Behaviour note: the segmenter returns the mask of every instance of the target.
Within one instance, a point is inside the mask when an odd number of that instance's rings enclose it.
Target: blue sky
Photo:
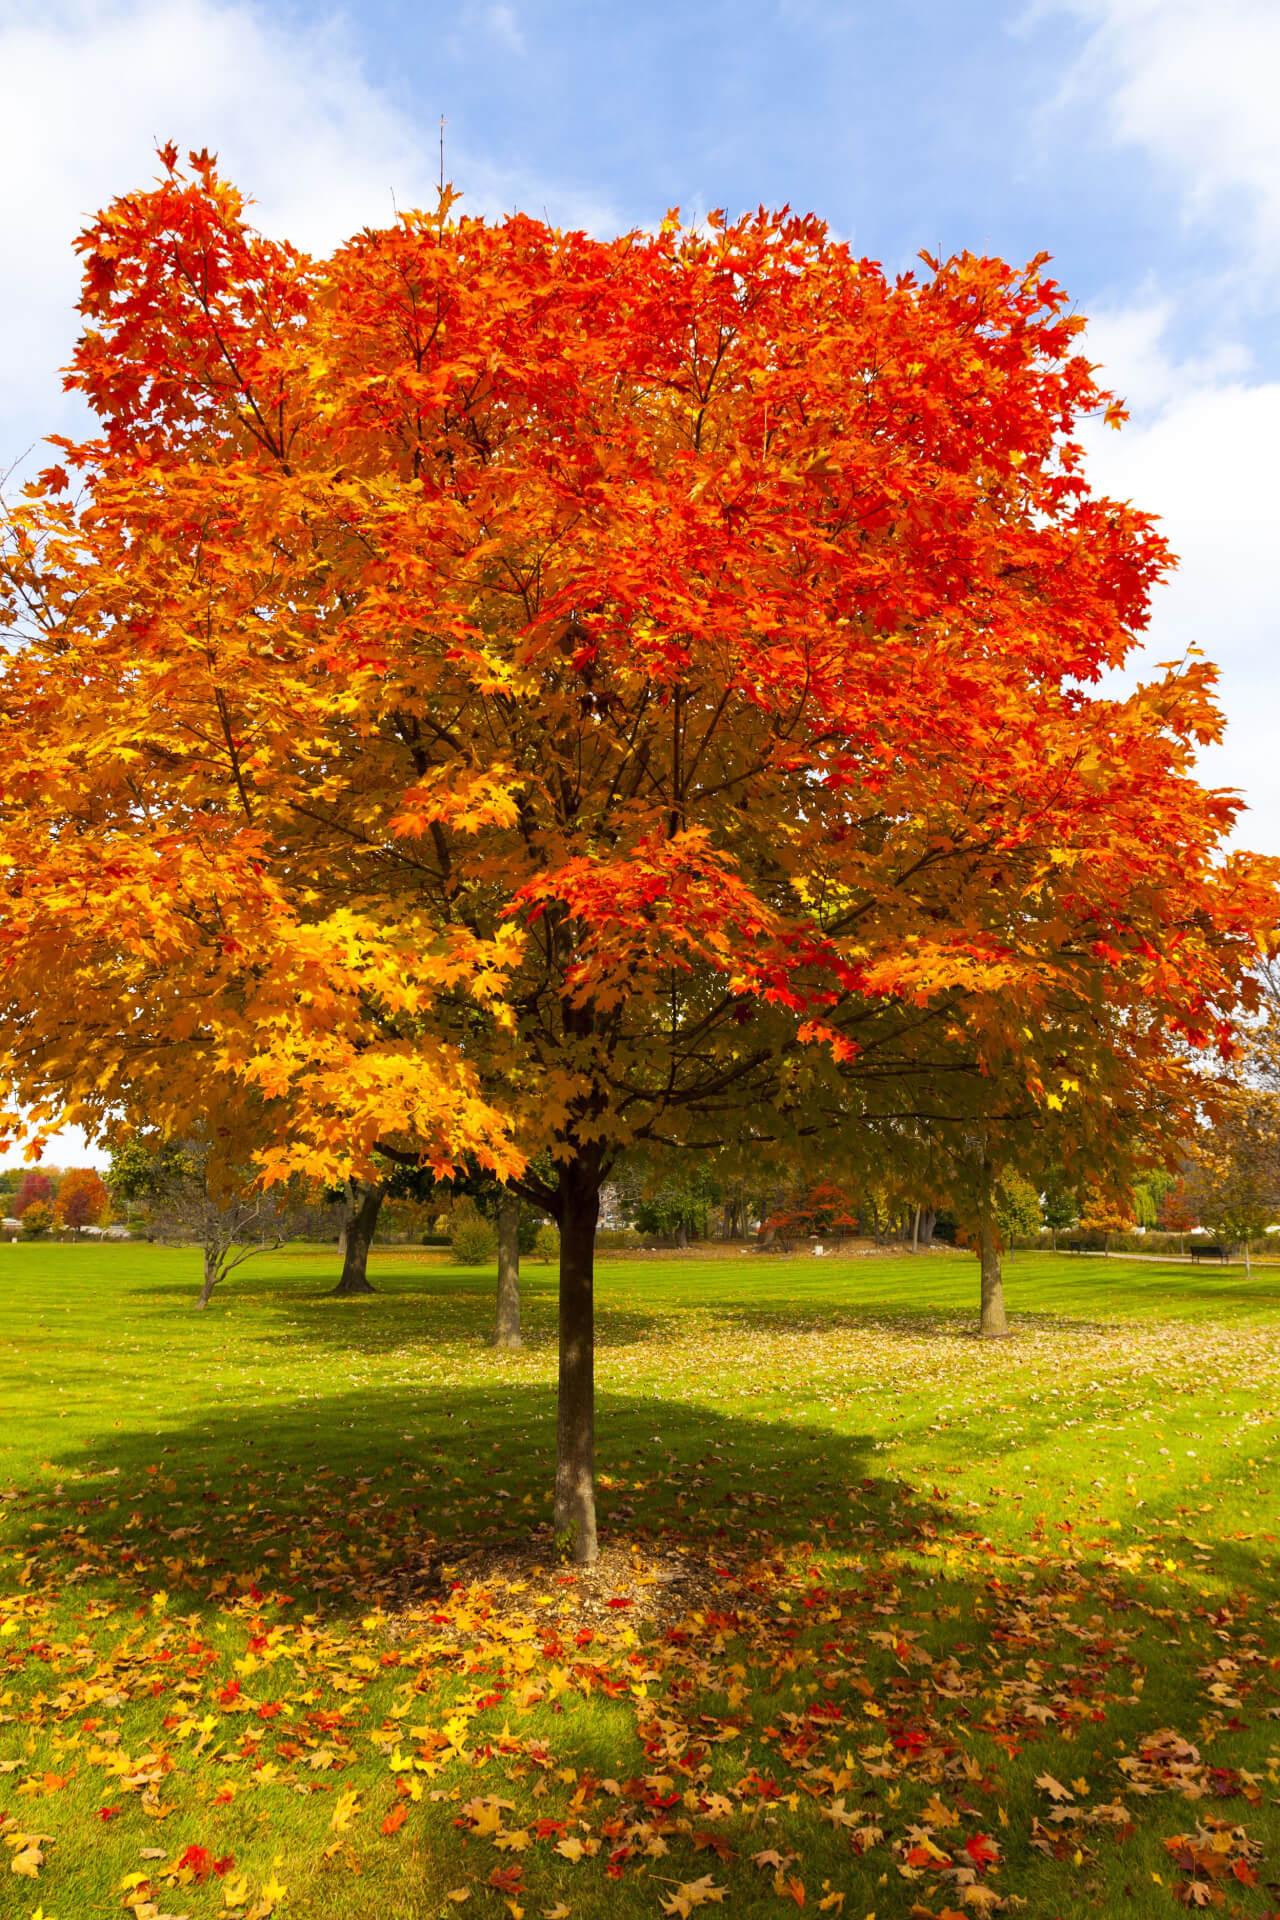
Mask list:
[[[1212,223],[1185,223],[1157,159],[1136,146],[1120,150],[1076,66],[1090,41],[1088,16],[1067,8],[956,4],[956,0],[898,0],[898,4],[777,4],[777,0],[603,7],[543,1],[410,11],[378,0],[354,37],[370,78],[431,136],[438,112],[449,115],[448,154],[479,154],[513,178],[545,181],[551,214],[570,217],[577,195],[602,196],[623,224],[646,222],[671,202],[693,209],[789,203],[818,211],[864,252],[907,265],[919,247],[989,249],[1017,259],[1045,247],[1090,297],[1123,293],[1149,274],[1189,279],[1207,273],[1225,248]]]

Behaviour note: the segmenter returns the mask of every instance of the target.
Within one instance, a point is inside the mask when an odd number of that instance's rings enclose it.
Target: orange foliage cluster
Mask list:
[[[122,1111],[179,1133],[211,1110],[271,1177],[368,1173],[378,1143],[444,1171],[467,1158],[509,1177],[546,1147],[592,1185],[625,1146],[895,1113],[964,1120],[1000,1110],[1101,1143],[1142,1114],[1166,1123],[1181,1098],[1183,1047],[1229,1046],[1242,973],[1275,906],[1267,874],[1221,849],[1236,803],[1195,783],[1193,748],[1219,731],[1209,666],[1187,662],[1123,697],[1089,691],[1131,648],[1168,553],[1147,515],[1089,493],[1072,431],[1082,414],[1122,415],[1075,347],[1080,322],[1039,258],[1022,270],[968,255],[892,281],[809,219],[781,213],[597,240],[516,215],[500,223],[411,213],[316,260],[257,234],[209,157],[166,151],[158,185],[115,202],[83,235],[85,331],[68,376],[99,419],[10,515],[3,612],[23,640],[0,666],[0,1056],[36,1125],[62,1114],[99,1131]]]

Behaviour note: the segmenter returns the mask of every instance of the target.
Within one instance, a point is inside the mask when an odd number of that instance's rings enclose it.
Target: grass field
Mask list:
[[[406,1253],[374,1254],[374,1299],[332,1300],[333,1256],[312,1247],[261,1258],[197,1316],[195,1252],[21,1245],[0,1254],[0,1916],[72,1920],[116,1914],[425,1920],[444,1914],[556,1916],[841,1913],[850,1920],[1024,1911],[1033,1920],[1174,1915],[1180,1904],[1253,1919],[1280,1912],[1280,1275],[1027,1254],[1007,1268],[1014,1338],[989,1346],[971,1337],[977,1278],[965,1257],[606,1261],[598,1278],[601,1522],[611,1547],[601,1579],[583,1588],[556,1562],[548,1535],[555,1358],[552,1271],[525,1272],[526,1349],[510,1357],[486,1349],[493,1278]],[[501,1555],[533,1535],[544,1573]],[[690,1580],[666,1580],[680,1546]]]

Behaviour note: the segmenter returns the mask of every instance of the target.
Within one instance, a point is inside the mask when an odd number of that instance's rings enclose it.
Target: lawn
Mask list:
[[[977,1276],[966,1257],[605,1261],[599,1279],[599,1453],[605,1574],[584,1586],[556,1562],[548,1532],[556,1317],[550,1268],[525,1271],[526,1349],[507,1357],[487,1349],[493,1277],[392,1250],[373,1257],[374,1299],[331,1300],[332,1253],[291,1248],[244,1268],[203,1316],[192,1312],[198,1256],[146,1247],[18,1246],[0,1253],[0,1915],[72,1920],[108,1915],[380,1920],[521,1916],[841,1913],[850,1920],[1024,1911],[1031,1920],[1174,1915],[1181,1905],[1258,1918],[1280,1911],[1280,1273],[1021,1255],[1007,1269],[1014,1338],[992,1346],[972,1338]],[[542,1573],[515,1556],[532,1535]]]

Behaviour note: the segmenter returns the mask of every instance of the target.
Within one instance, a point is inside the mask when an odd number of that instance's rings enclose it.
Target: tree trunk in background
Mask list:
[[[203,1285],[196,1304],[198,1309],[202,1310],[206,1308],[216,1286],[219,1275],[219,1262],[217,1250],[206,1246],[203,1251]]]
[[[521,1347],[519,1275],[519,1199],[505,1187],[499,1194],[496,1213],[498,1278],[497,1290],[495,1344],[501,1350]]]
[[[599,1174],[594,1166],[580,1159],[563,1166],[560,1177],[559,1366],[554,1532],[578,1565],[592,1564],[597,1556],[594,1460],[594,1245],[599,1206]]]
[[[913,1253],[919,1252],[920,1234],[921,1207],[917,1204],[914,1209],[912,1227],[911,1245]]]
[[[995,1215],[993,1170],[989,1156],[984,1152],[981,1165],[979,1195],[979,1254],[981,1269],[981,1300],[980,1335],[987,1338],[1004,1338],[1008,1331],[1004,1302],[998,1230]]]
[[[367,1261],[384,1195],[383,1186],[349,1182],[348,1187],[348,1211],[340,1244],[343,1254],[342,1274],[332,1293],[339,1296],[370,1294],[375,1292],[367,1276]]]
[[[929,1206],[922,1208],[920,1232],[920,1241],[923,1248],[928,1249],[932,1245],[937,1214],[936,1208]]]

